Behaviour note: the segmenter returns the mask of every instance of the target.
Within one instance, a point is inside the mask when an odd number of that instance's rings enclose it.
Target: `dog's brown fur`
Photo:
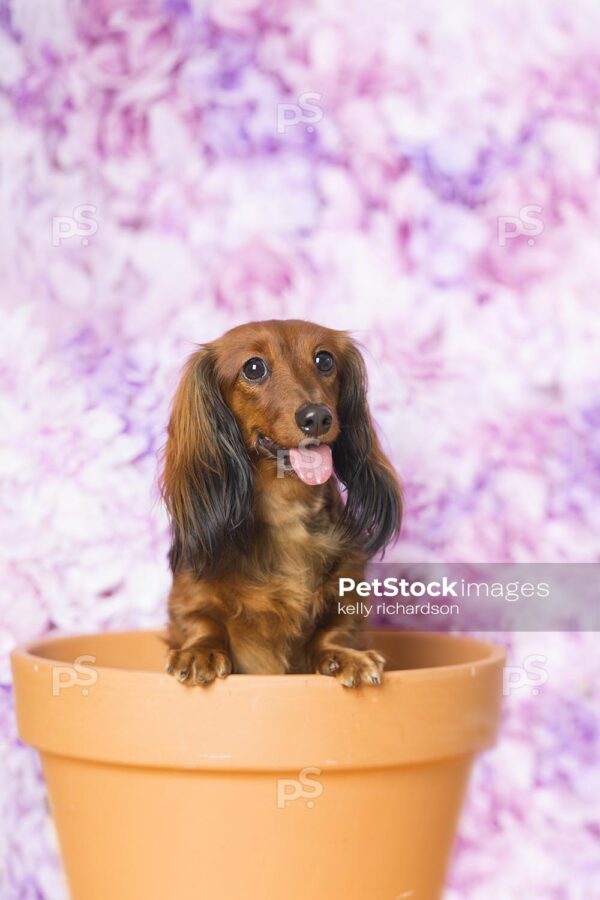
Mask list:
[[[173,538],[170,557],[174,580],[169,602],[169,668],[182,682],[207,684],[231,673],[321,673],[334,676],[345,686],[380,683],[384,661],[376,651],[361,650],[358,618],[338,613],[338,576],[361,578],[365,561],[398,533],[402,504],[396,478],[379,445],[367,408],[364,366],[359,352],[346,334],[301,321],[272,321],[242,325],[195,352],[188,362],[175,397],[168,432],[162,488],[172,524]],[[298,446],[304,437],[295,420],[295,411],[306,402],[325,404],[333,413],[332,426],[323,439],[332,445],[335,474],[348,491],[344,505],[334,477],[321,486],[309,486],[262,451],[258,438],[264,434],[285,448]],[[260,356],[268,364],[270,375],[261,384],[251,384],[240,375],[245,361]],[[335,372],[324,376],[315,366],[315,352],[326,350],[334,356]]]

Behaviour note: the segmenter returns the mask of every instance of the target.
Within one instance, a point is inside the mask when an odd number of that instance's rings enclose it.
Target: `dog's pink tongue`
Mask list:
[[[322,485],[331,477],[333,465],[331,448],[325,444],[300,448],[290,448],[289,452],[290,462],[300,480],[309,485]]]

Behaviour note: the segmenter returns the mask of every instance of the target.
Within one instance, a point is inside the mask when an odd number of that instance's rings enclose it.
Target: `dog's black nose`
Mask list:
[[[331,411],[324,404],[305,403],[296,411],[295,418],[300,429],[307,435],[313,437],[318,437],[328,432],[331,427],[333,419]]]

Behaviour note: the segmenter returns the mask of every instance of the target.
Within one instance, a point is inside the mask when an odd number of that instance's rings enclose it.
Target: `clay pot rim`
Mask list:
[[[474,649],[478,644],[483,654],[471,661],[413,668],[384,668],[385,683],[433,677],[445,678],[463,674],[473,669],[492,668],[503,662],[506,655],[503,648],[485,640],[471,637],[467,634],[442,632],[386,630],[366,631],[367,637],[376,640],[385,635],[401,635],[403,641],[419,640],[438,641],[444,645],[449,639],[468,642]],[[143,634],[161,639],[161,631],[156,629],[128,629],[120,630],[89,632],[55,630],[38,639],[17,645],[11,652],[11,657],[29,661],[41,666],[72,665],[72,660],[59,656],[40,655],[42,648],[50,647],[63,641],[98,639],[105,637],[118,636],[123,638]],[[324,685],[328,690],[335,680],[316,673],[304,674],[269,674],[265,675],[231,674],[225,681],[217,679],[211,687],[216,687],[220,684],[235,688],[246,686],[254,688],[268,685],[281,690],[285,684],[290,689],[301,684],[305,690],[307,682],[315,686]],[[134,676],[137,680],[141,676],[168,682],[176,681],[171,675],[146,668],[127,668],[94,663],[90,666],[99,673],[119,673],[120,677]]]
[[[424,668],[392,669],[385,674],[381,685],[347,689],[324,675],[234,675],[207,686],[185,686],[157,667],[162,664],[160,631],[135,631],[53,636],[20,647],[12,653],[18,726],[21,738],[43,752],[86,760],[156,768],[253,771],[299,771],[308,764],[341,770],[390,767],[478,753],[495,742],[500,719],[504,650],[487,642],[456,635],[393,631],[369,633],[371,642],[401,664],[410,665],[437,660],[461,660]],[[55,667],[72,667],[77,660],[97,676],[90,686],[55,690]],[[123,659],[138,666],[130,669],[96,664],[95,655],[112,663]]]

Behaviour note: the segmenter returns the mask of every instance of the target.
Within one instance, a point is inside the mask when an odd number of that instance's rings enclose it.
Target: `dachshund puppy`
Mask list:
[[[350,687],[381,682],[384,660],[378,652],[360,649],[359,620],[339,612],[338,577],[362,579],[364,563],[398,534],[401,515],[401,496],[397,480],[377,441],[367,405],[365,371],[360,353],[346,334],[302,321],[257,322],[234,328],[217,341],[203,346],[189,359],[174,400],[168,431],[162,487],[172,526],[170,561],[174,579],[169,601],[168,671],[187,684],[208,684],[231,673],[323,673]],[[343,503],[337,482],[347,494]]]

